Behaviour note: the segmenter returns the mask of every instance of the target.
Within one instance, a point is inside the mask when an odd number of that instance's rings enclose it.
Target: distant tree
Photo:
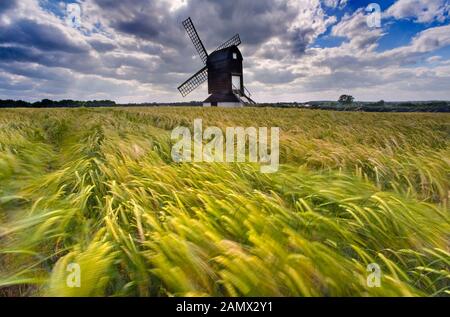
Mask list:
[[[372,103],[368,103],[365,105],[367,109],[368,109],[371,111],[388,111],[386,104],[384,100],[380,100],[380,101]]]
[[[38,101],[33,103],[32,106],[36,108],[40,108],[48,106],[52,104],[53,102],[53,101],[48,99],[44,99],[40,101]]]
[[[354,100],[354,97],[350,95],[341,95],[339,98],[338,102],[342,104],[352,104]]]

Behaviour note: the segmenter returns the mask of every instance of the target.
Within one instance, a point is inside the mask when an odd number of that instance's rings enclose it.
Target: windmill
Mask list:
[[[241,107],[247,104],[252,104],[256,103],[250,97],[249,91],[245,88],[243,78],[243,60],[242,55],[238,47],[242,43],[239,34],[237,34],[221,45],[212,53],[208,54],[190,18],[188,18],[182,23],[195,47],[199,55],[204,67],[177,88],[184,98],[186,96],[206,81],[208,81],[208,93],[211,94],[202,104],[206,107],[214,106],[225,107]]]

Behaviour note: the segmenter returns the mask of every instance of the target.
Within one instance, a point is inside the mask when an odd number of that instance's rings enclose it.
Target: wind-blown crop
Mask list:
[[[181,108],[117,109],[1,110],[0,115],[0,295],[7,296],[401,296],[441,296],[450,294],[449,249],[450,116],[443,114],[401,114],[341,113],[291,109],[219,109]],[[229,126],[281,127],[280,172],[273,174],[261,174],[256,164],[172,163],[170,131],[178,125],[192,127],[194,118],[202,118],[204,126],[213,125],[224,129]],[[377,263],[382,269],[381,288],[370,288],[367,284],[367,265]],[[67,285],[67,265],[77,262],[81,271],[81,286],[73,288]]]

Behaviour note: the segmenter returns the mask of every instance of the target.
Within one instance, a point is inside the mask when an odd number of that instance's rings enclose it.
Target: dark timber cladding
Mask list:
[[[239,107],[245,104],[254,104],[255,102],[250,98],[250,94],[244,85],[243,74],[243,58],[238,46],[242,43],[239,34],[235,35],[227,41],[222,44],[212,53],[208,54],[190,18],[188,18],[182,23],[200,57],[204,67],[197,72],[177,88],[184,97],[186,96],[206,81],[208,81],[208,91],[210,95],[204,102],[204,106],[214,106],[216,105],[228,107]]]
[[[225,94],[233,91],[242,94],[244,93],[243,88],[243,59],[239,50],[235,45],[212,53],[207,59],[208,77],[208,92],[211,94]],[[240,83],[238,87],[233,87],[232,76],[239,76]]]

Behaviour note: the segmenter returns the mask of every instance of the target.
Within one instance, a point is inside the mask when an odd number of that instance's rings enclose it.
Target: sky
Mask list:
[[[201,101],[208,97],[206,83],[184,99],[176,88],[203,66],[181,23],[185,18],[191,17],[206,48],[210,52],[238,32],[243,42],[240,46],[244,59],[244,83],[257,102],[280,102],[320,100],[337,100],[341,94],[350,94],[360,101],[450,100],[450,0],[383,0],[369,7],[376,1],[348,0],[72,0],[67,1],[41,0],[0,0],[0,99],[18,99],[34,101],[46,98],[55,100],[68,99],[86,100],[109,99],[122,103]]]

